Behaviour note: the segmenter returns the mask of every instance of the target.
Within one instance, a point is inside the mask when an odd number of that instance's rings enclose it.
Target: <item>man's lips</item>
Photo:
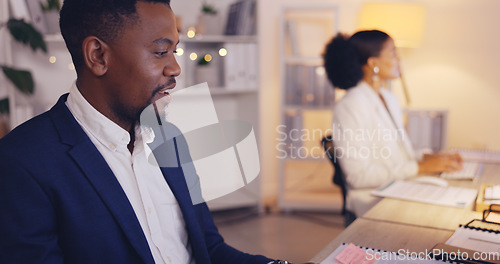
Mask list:
[[[164,95],[170,95],[169,90],[171,90],[175,88],[176,84],[176,82],[175,81],[168,84],[167,85],[167,86],[159,91],[158,93]]]

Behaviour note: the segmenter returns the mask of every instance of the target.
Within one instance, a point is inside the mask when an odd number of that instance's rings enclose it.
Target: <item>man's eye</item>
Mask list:
[[[159,52],[156,52],[154,53],[160,56],[164,55],[168,53],[168,51],[163,51]]]

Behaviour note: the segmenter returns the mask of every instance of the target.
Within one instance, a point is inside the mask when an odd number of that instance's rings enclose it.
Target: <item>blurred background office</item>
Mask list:
[[[297,186],[312,184],[310,191],[292,201],[300,210],[323,210],[327,212],[339,212],[341,205],[340,191],[331,183],[332,169],[327,159],[310,161],[286,162],[279,158],[279,126],[283,124],[283,58],[282,38],[285,30],[282,21],[282,15],[287,6],[302,9],[313,7],[334,7],[335,13],[330,30],[351,33],[357,31],[363,5],[370,2],[363,0],[256,0],[256,30],[246,37],[230,39],[223,37],[206,38],[204,43],[186,37],[190,27],[195,27],[200,18],[203,3],[211,5],[217,12],[219,27],[206,27],[206,35],[222,35],[226,32],[230,8],[237,0],[172,0],[171,5],[178,18],[185,50],[195,49],[201,44],[218,51],[228,43],[249,44],[255,55],[256,82],[249,86],[230,91],[223,90],[227,75],[216,73],[218,79],[208,81],[217,83],[222,88],[214,90],[216,107],[221,108],[221,119],[245,119],[253,124],[257,137],[260,156],[260,176],[249,191],[242,194],[243,200],[251,196],[243,205],[255,204],[261,208],[293,210],[293,206],[280,208],[279,199],[282,182],[280,176],[288,172],[306,177],[295,182]],[[447,111],[446,147],[451,147],[500,150],[500,123],[494,118],[500,111],[500,94],[498,72],[500,37],[495,26],[500,25],[500,1],[494,0],[467,1],[463,0],[427,0],[395,1],[389,3],[407,3],[422,6],[425,12],[419,44],[411,47],[399,47],[399,54],[408,92],[411,100],[408,105],[403,89],[403,84],[399,79],[393,82],[392,87],[403,106],[415,109],[434,109]],[[48,32],[44,35],[49,51],[32,53],[30,49],[12,40],[3,27],[0,32],[0,64],[12,65],[31,71],[35,84],[34,95],[26,96],[16,90],[4,76],[0,73],[0,99],[10,98],[10,115],[2,114],[1,120],[12,128],[33,115],[41,113],[53,105],[61,94],[67,92],[76,75],[63,42],[58,33]],[[324,46],[335,32],[323,34],[311,35],[301,41],[313,47],[309,52],[320,57]],[[23,16],[23,10],[13,10],[21,0],[0,0],[0,22],[4,22],[16,12]],[[305,111],[306,118],[313,120],[308,124],[322,128],[330,128],[331,112],[326,107],[320,114],[322,122],[314,122],[317,111]],[[194,67],[185,59],[183,71],[185,86],[202,80],[195,80]],[[320,137],[315,137],[310,142],[319,146]],[[343,94],[337,93],[336,100]],[[200,61],[198,56],[193,61]]]

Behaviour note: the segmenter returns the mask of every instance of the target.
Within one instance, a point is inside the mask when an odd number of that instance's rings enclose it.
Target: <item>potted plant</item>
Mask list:
[[[197,29],[196,31],[201,34],[207,34],[216,35],[221,34],[221,30],[220,19],[218,15],[218,12],[213,5],[208,4],[206,1],[203,1],[200,15],[198,16]]]
[[[44,15],[47,26],[47,30],[49,34],[54,34],[59,32],[59,12],[61,8],[60,0],[45,0],[45,2],[42,2],[41,5]]]
[[[213,62],[210,55],[207,54],[198,60],[195,70],[195,76],[197,83],[201,83],[206,82],[208,83],[209,87],[218,87],[219,85],[219,75],[216,67]],[[207,61],[207,58],[211,58],[209,59]]]
[[[0,23],[0,30],[7,28],[14,40],[29,46],[34,51],[39,49],[46,53],[47,51],[47,47],[42,35],[31,24],[27,23],[23,20],[15,19],[10,19],[5,23]],[[34,94],[34,85],[33,78],[30,71],[24,69],[20,69],[7,65],[0,61],[0,68],[9,81],[21,92],[28,95]],[[7,129],[6,126],[7,121],[5,120],[9,112],[9,102],[8,98],[0,99],[0,138]]]

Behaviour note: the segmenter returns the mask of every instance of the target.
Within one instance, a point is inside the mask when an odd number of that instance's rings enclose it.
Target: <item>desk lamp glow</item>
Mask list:
[[[376,29],[381,30],[387,33],[394,39],[396,47],[401,48],[415,48],[421,45],[423,35],[425,19],[425,8],[422,4],[410,3],[384,2],[375,2],[371,3],[363,3],[358,22],[358,30],[369,30]],[[402,68],[401,70],[401,82],[407,104],[410,105],[410,98],[407,86],[403,77]]]

